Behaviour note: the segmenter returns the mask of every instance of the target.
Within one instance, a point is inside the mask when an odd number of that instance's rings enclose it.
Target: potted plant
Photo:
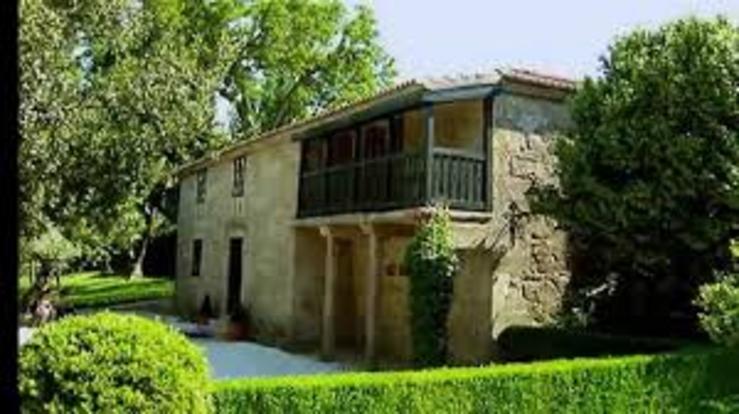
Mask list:
[[[214,315],[209,295],[206,295],[204,298],[200,308],[200,310],[197,316],[196,323],[199,325],[207,325]]]
[[[249,318],[250,320],[248,309],[242,305],[237,305],[230,314],[227,335],[228,339],[233,340],[243,340],[249,338]]]

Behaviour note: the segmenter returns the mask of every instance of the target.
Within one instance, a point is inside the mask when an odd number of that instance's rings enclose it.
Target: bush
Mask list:
[[[451,305],[453,290],[453,277],[456,272],[457,260],[454,251],[449,213],[442,209],[435,209],[430,218],[422,224],[406,250],[405,262],[410,278],[410,305],[413,352],[415,361],[422,366],[443,364],[446,359],[448,337],[447,320]]]
[[[699,315],[701,325],[714,342],[727,346],[739,347],[739,274],[723,276],[718,282],[701,286],[697,303],[703,310]]]
[[[21,349],[20,362],[20,389],[23,411],[30,413],[100,412],[113,413],[205,413],[210,411],[208,370],[206,361],[198,348],[181,335],[162,323],[131,315],[119,315],[105,312],[90,316],[69,317],[40,328]]]
[[[609,355],[624,355],[646,353],[657,353],[677,350],[689,344],[685,341],[671,339],[622,336],[556,328],[538,327],[512,326],[503,331],[498,339],[498,346],[503,358],[509,361],[527,361],[566,358],[585,357],[595,357]]]
[[[600,326],[632,333],[668,334],[679,328],[692,335],[699,327],[691,304],[701,284],[710,279],[715,269],[725,269],[727,248],[739,222],[737,166],[739,162],[739,130],[736,117],[739,112],[739,25],[725,18],[705,19],[690,17],[652,29],[638,29],[615,40],[601,59],[600,76],[583,81],[571,100],[572,130],[554,143],[557,160],[557,179],[532,189],[531,212],[549,214],[568,234],[568,257],[573,266],[572,287],[596,288],[616,276],[616,291],[597,303],[596,318]]]
[[[411,372],[385,373],[360,373],[271,379],[229,380],[216,382],[214,394],[215,407],[218,413],[347,413],[351,412],[382,413],[497,413],[614,413],[713,412],[709,405],[739,393],[739,351],[723,349],[696,349],[668,355],[558,361],[477,368],[448,368]]]

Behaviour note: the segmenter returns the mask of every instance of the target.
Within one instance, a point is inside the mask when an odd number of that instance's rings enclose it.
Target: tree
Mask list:
[[[375,19],[368,7],[360,6],[350,12],[340,1],[308,2],[293,0],[221,0],[201,1],[179,0],[83,0],[23,0],[21,11],[22,126],[25,139],[21,149],[25,200],[21,211],[45,225],[28,226],[30,240],[51,223],[89,255],[103,257],[113,252],[127,252],[134,264],[132,274],[139,274],[149,239],[171,228],[177,200],[172,172],[177,166],[227,144],[227,138],[214,124],[215,101],[218,94],[229,99],[239,111],[234,123],[240,139],[373,92],[390,82],[394,73],[391,60],[378,45]]]
[[[451,306],[453,291],[453,277],[456,273],[458,260],[454,251],[450,218],[447,210],[436,208],[420,227],[406,249],[405,263],[410,279],[410,301],[412,340],[415,361],[420,365],[439,365],[446,362],[448,338],[447,320]]]
[[[554,216],[570,233],[574,249],[587,259],[580,262],[583,279],[574,281],[584,286],[596,286],[615,276],[614,298],[621,296],[623,300],[613,300],[610,307],[603,305],[601,316],[641,316],[654,318],[650,328],[669,327],[664,322],[678,310],[696,314],[689,306],[699,284],[712,278],[713,270],[727,266],[729,242],[739,233],[739,64],[739,30],[725,19],[703,20],[692,18],[672,23],[653,31],[639,30],[617,40],[601,60],[601,77],[585,80],[572,102],[573,130],[557,144],[559,187],[537,188],[532,195],[536,211]],[[649,292],[636,304],[634,292],[641,289]],[[641,307],[642,311],[631,315],[627,309]]]
[[[377,25],[373,12],[369,7],[360,5],[351,11],[340,0],[314,1],[292,0],[257,0],[235,5],[229,0],[221,1],[221,10],[228,9],[224,4],[231,4],[231,13],[223,12],[219,13],[221,23],[235,23],[233,33],[237,40],[238,56],[231,64],[220,93],[232,103],[236,111],[233,128],[240,137],[250,137],[267,130],[313,115],[326,108],[340,105],[371,94],[391,84],[395,75],[394,63],[379,44]]]
[[[74,138],[74,112],[78,102],[76,94],[80,71],[74,60],[72,47],[66,37],[64,19],[40,0],[22,0],[20,7],[19,55],[20,73],[20,96],[19,121],[23,138],[20,153],[19,169],[21,186],[20,231],[23,241],[29,240],[43,233],[49,221],[44,212],[51,210],[63,210],[65,206],[60,201],[60,172],[64,170],[68,154],[68,142]]]
[[[70,133],[60,138],[65,150],[62,166],[54,171],[63,209],[54,210],[49,202],[45,203],[50,221],[64,223],[68,229],[90,229],[105,236],[103,243],[125,249],[137,248],[133,275],[139,274],[149,239],[172,221],[162,214],[173,202],[170,196],[173,182],[171,174],[175,167],[222,144],[224,140],[214,132],[214,95],[224,76],[226,63],[212,59],[216,50],[228,63],[230,50],[226,34],[209,33],[208,39],[190,30],[178,13],[184,13],[174,3],[165,1],[146,1],[140,6],[129,0],[46,3],[42,0],[27,0],[29,10],[44,10],[54,16],[62,38],[48,47],[61,63],[43,69],[42,79],[63,74],[60,69],[71,67],[77,76],[71,84],[70,107],[58,117],[61,125],[70,124]],[[60,128],[46,123],[35,129],[35,123],[24,124],[29,149],[47,134],[58,134]],[[33,64],[44,51],[36,48],[38,38],[29,38],[26,44],[29,56],[27,63]],[[28,19],[24,21],[26,31],[41,36],[45,29],[42,19]],[[41,88],[29,78],[22,99],[30,104]],[[46,153],[41,156],[47,164],[54,154]],[[38,183],[38,177],[29,177],[28,183]],[[53,104],[54,94],[46,97]]]

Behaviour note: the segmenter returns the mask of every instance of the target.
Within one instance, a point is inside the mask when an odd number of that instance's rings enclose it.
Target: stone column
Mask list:
[[[367,259],[365,273],[366,282],[365,323],[365,358],[368,362],[374,360],[375,354],[376,313],[377,295],[377,286],[379,274],[378,269],[377,236],[371,224],[363,224],[361,226],[362,232],[367,236],[368,244]]]
[[[329,358],[333,357],[335,344],[334,319],[335,274],[334,239],[329,227],[324,226],[320,228],[321,235],[325,237],[326,241],[325,266],[324,293],[324,297],[322,319],[322,354],[324,358]]]

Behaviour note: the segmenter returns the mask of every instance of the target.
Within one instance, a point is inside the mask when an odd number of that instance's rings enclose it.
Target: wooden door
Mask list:
[[[229,245],[229,261],[227,301],[227,313],[230,314],[241,304],[242,268],[243,246],[243,239],[239,238],[231,238]]]

